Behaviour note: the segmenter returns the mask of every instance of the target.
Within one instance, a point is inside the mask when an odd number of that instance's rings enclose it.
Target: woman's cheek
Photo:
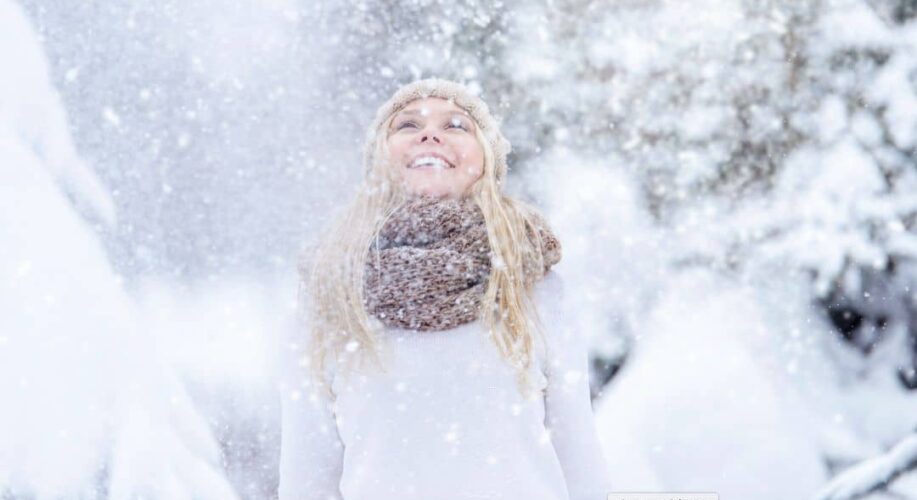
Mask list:
[[[466,172],[469,177],[475,178],[480,177],[483,172],[483,165],[471,165],[467,167]]]

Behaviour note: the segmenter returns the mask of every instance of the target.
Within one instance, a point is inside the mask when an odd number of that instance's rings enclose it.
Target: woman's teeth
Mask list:
[[[408,168],[435,168],[442,169],[453,168],[449,164],[440,158],[428,156],[418,158],[408,165]]]

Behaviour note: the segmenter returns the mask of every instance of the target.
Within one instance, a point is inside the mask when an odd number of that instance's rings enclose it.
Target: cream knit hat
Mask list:
[[[492,116],[486,103],[463,85],[457,82],[436,78],[428,78],[406,84],[397,90],[392,97],[378,108],[375,118],[368,129],[364,150],[364,173],[368,176],[375,159],[376,141],[385,137],[380,128],[388,118],[414,100],[429,97],[438,97],[451,100],[458,106],[466,110],[474,119],[486,138],[493,153],[495,162],[494,166],[497,182],[503,179],[507,169],[506,158],[511,149],[511,144],[503,135],[499,128],[499,122]]]

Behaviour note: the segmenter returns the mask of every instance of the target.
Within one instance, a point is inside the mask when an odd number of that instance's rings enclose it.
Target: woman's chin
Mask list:
[[[407,181],[404,186],[406,192],[411,195],[438,197],[449,196],[454,190],[451,184],[440,182],[413,182]]]
[[[408,172],[402,177],[402,187],[407,194],[437,197],[447,197],[458,198],[469,189],[468,178],[460,174],[459,171],[426,169]]]

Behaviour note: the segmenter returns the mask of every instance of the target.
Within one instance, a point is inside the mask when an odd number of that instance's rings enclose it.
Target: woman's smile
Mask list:
[[[454,163],[444,156],[438,153],[420,153],[407,166],[407,168],[437,168],[441,169],[450,168],[455,168]]]

